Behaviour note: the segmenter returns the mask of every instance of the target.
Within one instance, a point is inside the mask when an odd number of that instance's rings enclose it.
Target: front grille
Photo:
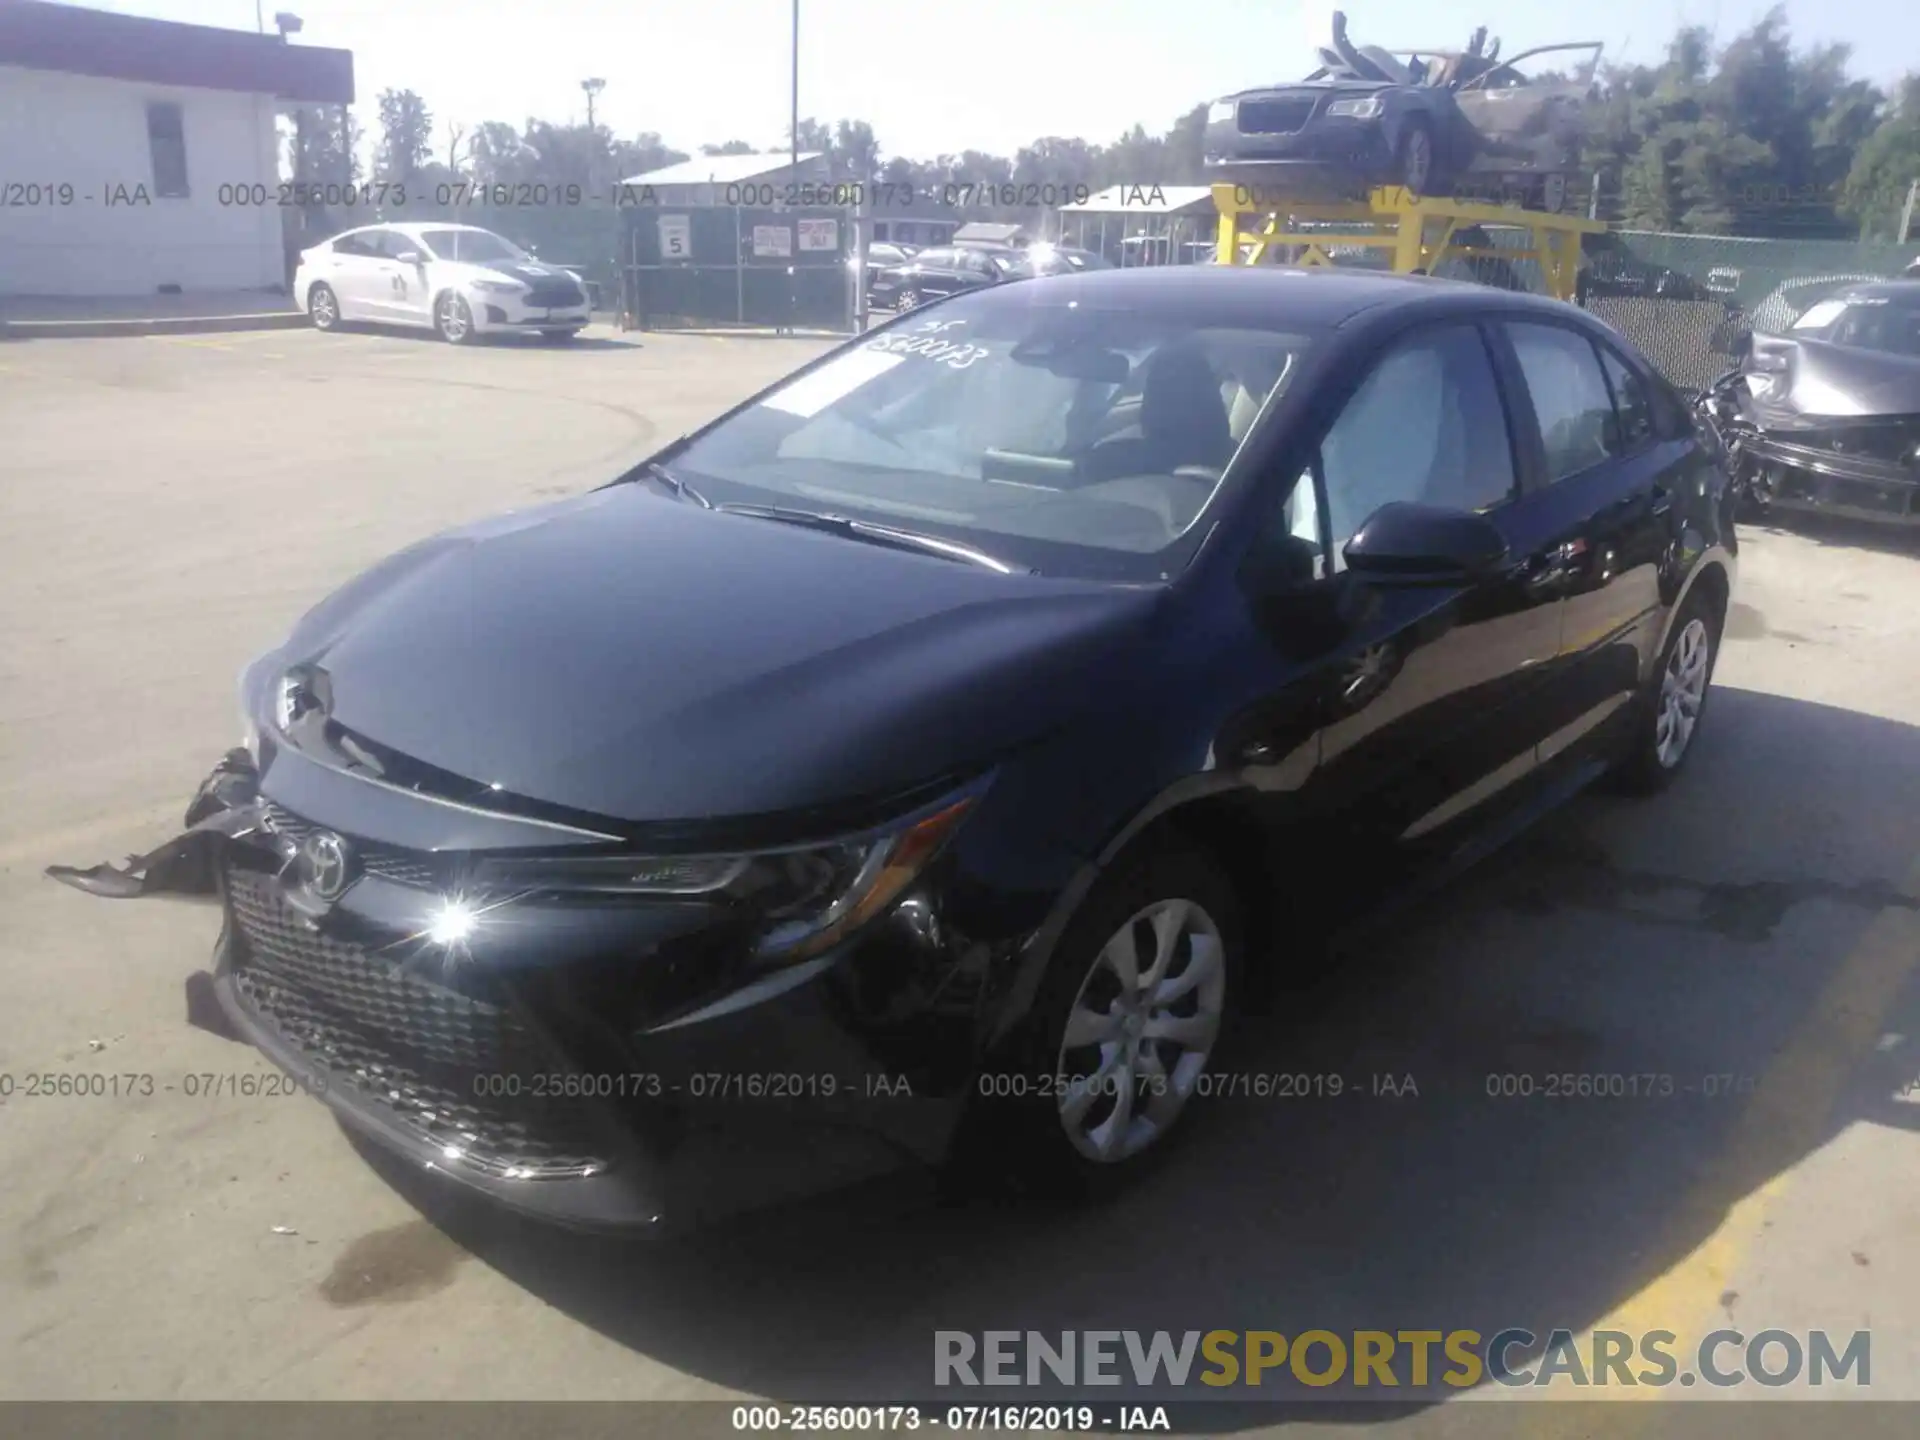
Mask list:
[[[563,278],[532,280],[522,302],[527,306],[539,308],[570,308],[582,305],[585,300],[584,294],[576,282]]]
[[[447,861],[429,852],[412,851],[398,847],[353,839],[354,854],[364,872],[406,886],[428,889],[444,885],[450,878]],[[321,828],[268,801],[263,808],[266,828],[297,843]]]
[[[1315,103],[1312,97],[1241,101],[1237,111],[1238,130],[1246,134],[1291,134],[1300,131],[1311,117]]]
[[[287,905],[274,878],[229,864],[226,873],[227,903],[239,939],[232,981],[246,1009],[319,1070],[330,1090],[384,1114],[419,1140],[482,1172],[509,1178],[578,1177],[596,1172],[608,1164],[586,1100],[533,1095],[535,1077],[562,1069],[550,1051],[513,1008],[480,977],[462,977],[460,988],[400,969],[397,955],[318,933]]]

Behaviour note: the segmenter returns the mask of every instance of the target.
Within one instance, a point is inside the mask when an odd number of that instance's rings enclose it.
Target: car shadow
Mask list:
[[[523,349],[544,352],[631,350],[640,346],[640,340],[614,336],[582,333],[565,342],[544,342],[538,335],[499,333],[478,334],[466,347],[493,350]],[[360,321],[339,324],[337,333],[368,335],[454,349],[433,330],[417,326],[381,325]]]
[[[1592,1325],[1700,1245],[1736,1204],[1853,1123],[1915,1125],[1916,1107],[1888,1098],[1920,1081],[1920,1044],[1864,1056],[1832,1107],[1762,1126],[1743,1116],[1769,1090],[1769,1064],[1807,1028],[1882,911],[1916,904],[1900,887],[1920,843],[1920,728],[1836,708],[1726,687],[1714,691],[1710,739],[1669,793],[1652,802],[1584,796],[1258,1023],[1226,1067],[1235,1074],[1340,1077],[1340,1096],[1219,1098],[1153,1171],[1106,1204],[1054,1212],[1003,1201],[945,1202],[918,1176],[833,1194],[667,1242],[581,1237],[494,1211],[382,1156],[369,1159],[443,1233],[503,1275],[616,1342],[705,1382],[789,1403],[1060,1403],[1070,1391],[934,1389],[934,1331],[1240,1330],[1576,1330]],[[1290,1419],[1382,1421],[1458,1394],[1438,1382],[1379,1404],[1207,1405],[1206,1430],[1217,1433]],[[1638,1096],[1546,1098],[1546,1075],[1647,1077]],[[1106,1402],[1214,1398],[1162,1386],[1101,1391]],[[1684,1337],[1705,1316],[1656,1317]]]

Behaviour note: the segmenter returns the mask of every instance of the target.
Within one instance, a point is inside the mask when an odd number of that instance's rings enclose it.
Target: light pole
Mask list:
[[[605,89],[606,81],[601,78],[590,78],[582,81],[581,86],[586,95],[588,128],[591,132],[595,127],[595,98]]]
[[[792,0],[792,60],[790,93],[791,103],[790,130],[790,163],[796,182],[800,151],[798,133],[799,109],[798,96],[799,72],[799,40],[800,0]]]

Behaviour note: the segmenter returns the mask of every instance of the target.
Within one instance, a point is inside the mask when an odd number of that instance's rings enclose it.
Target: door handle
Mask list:
[[[1588,547],[1585,539],[1574,539],[1534,556],[1523,573],[1524,580],[1529,589],[1544,590],[1565,583],[1572,578],[1581,559],[1586,555]]]

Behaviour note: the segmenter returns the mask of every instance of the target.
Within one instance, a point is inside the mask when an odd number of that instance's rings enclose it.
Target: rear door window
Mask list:
[[[1505,323],[1531,398],[1545,453],[1548,482],[1569,478],[1614,457],[1619,452],[1619,436],[1612,396],[1595,347],[1583,334],[1563,326],[1529,322]]]

